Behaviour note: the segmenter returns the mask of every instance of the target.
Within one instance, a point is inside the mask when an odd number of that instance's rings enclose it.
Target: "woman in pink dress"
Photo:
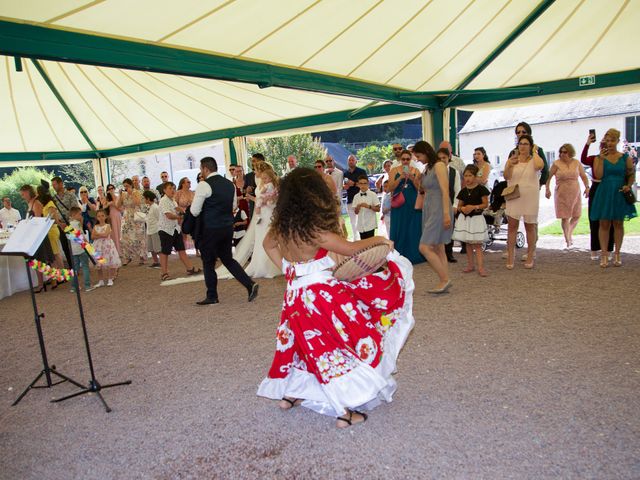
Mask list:
[[[534,268],[535,252],[537,240],[537,227],[539,208],[539,176],[544,164],[543,160],[537,153],[537,148],[534,144],[533,138],[529,135],[522,135],[519,140],[517,149],[508,160],[505,167],[504,175],[509,187],[517,185],[520,195],[517,199],[506,200],[506,213],[508,221],[507,260],[506,268],[510,270],[514,268],[515,242],[520,220],[524,219],[527,241],[527,260],[523,266],[528,269]]]
[[[118,205],[118,198],[115,187],[112,183],[107,186],[106,200],[107,198],[107,206],[109,214],[109,221],[111,228],[111,237],[118,253],[120,256],[122,253],[120,244],[121,238],[122,213]]]
[[[546,183],[546,199],[551,197],[550,185],[551,179],[555,174],[556,180],[554,198],[556,218],[561,219],[561,224],[563,231],[567,250],[573,246],[572,236],[573,232],[581,216],[582,210],[582,204],[578,179],[580,176],[585,186],[584,196],[589,197],[589,183],[588,178],[581,164],[575,157],[575,148],[570,144],[564,144],[559,149],[560,159],[554,162],[550,170],[548,179]]]
[[[176,190],[174,198],[179,207],[185,209],[189,207],[193,201],[195,195],[195,191],[190,190],[191,184],[190,178],[184,177],[179,181],[177,192]],[[183,233],[183,239],[185,246],[186,250],[195,248],[192,240],[190,235]]]

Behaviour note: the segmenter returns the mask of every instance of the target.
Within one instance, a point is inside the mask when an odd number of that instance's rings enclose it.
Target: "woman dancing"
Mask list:
[[[361,410],[370,410],[383,401],[391,401],[397,385],[391,375],[395,372],[397,356],[413,326],[412,297],[414,286],[411,263],[394,251],[387,256],[388,264],[382,271],[363,277],[356,282],[349,283],[336,279],[331,272],[335,264],[328,252],[349,256],[371,245],[390,242],[382,236],[354,242],[347,241],[341,235],[335,198],[319,173],[307,168],[298,167],[288,174],[282,182],[270,229],[264,241],[264,248],[273,262],[283,267],[288,282],[279,326],[277,330],[276,352],[270,371],[259,387],[258,395],[279,401],[279,407],[285,410],[301,405],[320,413],[337,417],[336,427],[343,428],[366,421],[367,415]]]

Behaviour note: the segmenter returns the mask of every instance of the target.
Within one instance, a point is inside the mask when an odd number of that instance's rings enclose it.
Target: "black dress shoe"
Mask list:
[[[258,293],[259,286],[257,283],[253,283],[253,284],[250,290],[249,291],[248,297],[248,301],[251,302],[257,297]]]
[[[219,302],[219,300],[217,299],[213,299],[207,298],[199,302],[198,300],[196,303],[198,305],[205,305],[218,304]]]
[[[457,263],[457,259],[452,256],[448,257],[447,258],[448,263]]]

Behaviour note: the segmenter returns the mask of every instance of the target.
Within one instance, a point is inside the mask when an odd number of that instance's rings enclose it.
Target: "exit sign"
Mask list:
[[[595,77],[596,76],[593,75],[589,76],[585,76],[579,77],[579,86],[582,87],[595,85],[596,81]]]

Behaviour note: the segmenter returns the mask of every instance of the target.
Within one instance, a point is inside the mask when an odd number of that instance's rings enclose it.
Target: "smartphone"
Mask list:
[[[404,173],[409,173],[409,166],[406,166],[406,164],[403,168]]]
[[[595,142],[596,138],[596,130],[594,129],[590,129],[589,132],[589,134],[593,141]]]

